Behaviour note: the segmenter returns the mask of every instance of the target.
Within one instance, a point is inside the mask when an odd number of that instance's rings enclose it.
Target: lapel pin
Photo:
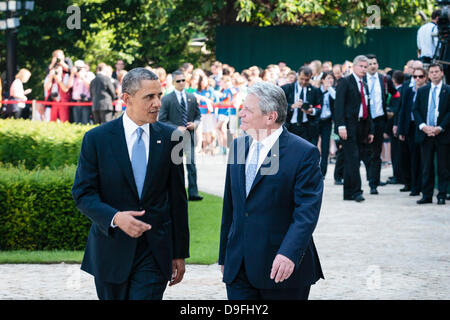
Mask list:
[[[161,140],[157,140],[157,144],[161,144]]]
[[[277,157],[277,154],[273,154],[273,157]]]

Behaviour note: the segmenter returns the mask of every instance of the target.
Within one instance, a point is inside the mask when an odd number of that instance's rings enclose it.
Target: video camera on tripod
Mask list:
[[[438,43],[433,59],[433,63],[438,63],[443,65],[445,77],[447,84],[450,80],[450,47],[449,49],[450,41],[450,0],[436,0],[436,5],[441,7],[441,13],[439,16],[437,24],[438,28],[438,32],[437,35],[438,39]]]

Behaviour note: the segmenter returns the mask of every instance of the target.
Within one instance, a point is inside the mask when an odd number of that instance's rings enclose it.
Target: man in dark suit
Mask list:
[[[422,184],[422,172],[421,165],[420,146],[416,141],[416,131],[417,123],[416,123],[412,112],[414,103],[416,99],[418,89],[426,84],[428,78],[428,74],[426,70],[420,67],[413,70],[412,75],[414,85],[412,88],[408,85],[406,89],[402,89],[403,95],[401,98],[401,105],[398,120],[398,133],[400,141],[400,151],[401,149],[400,158],[402,171],[402,175],[404,179],[405,187],[399,190],[404,192],[409,191],[411,196],[416,196],[420,195]]]
[[[197,128],[200,122],[200,112],[197,101],[194,95],[185,91],[185,76],[182,71],[178,70],[172,73],[175,90],[162,98],[162,104],[159,115],[159,121],[168,123],[176,126],[184,138],[184,144],[183,149],[186,156],[186,167],[188,174],[188,193],[190,201],[198,201],[204,198],[198,194],[197,181],[197,172],[195,164],[195,128]]]
[[[220,240],[219,262],[223,273],[223,280],[226,284],[228,298],[232,300],[279,299],[308,299],[310,286],[323,277],[322,271],[312,235],[318,220],[323,192],[323,181],[319,164],[320,155],[317,148],[303,139],[288,132],[282,125],[286,118],[287,102],[283,90],[269,82],[259,82],[250,87],[240,115],[242,129],[248,134],[233,141],[227,167]]]
[[[92,101],[92,112],[94,124],[101,124],[113,120],[113,110],[114,112],[113,102],[116,98],[116,94],[114,86],[111,80],[111,74],[112,69],[104,63],[100,63],[97,68],[97,73],[95,78],[91,81],[89,90]]]
[[[344,200],[353,200],[360,202],[365,200],[362,195],[363,191],[361,187],[361,178],[359,169],[361,160],[363,160],[367,169],[369,166],[370,148],[369,144],[373,142],[374,128],[369,109],[370,104],[367,85],[363,81],[368,65],[368,61],[367,56],[356,56],[353,62],[353,73],[339,81],[336,89],[335,112],[335,122],[343,146],[344,162]]]
[[[173,163],[180,160],[172,158],[172,150],[177,146],[171,139],[174,128],[156,121],[161,104],[160,99],[162,94],[160,82],[154,73],[143,68],[137,68],[130,71],[123,79],[123,101],[128,106],[123,116],[93,129],[86,133],[84,137],[72,192],[76,204],[80,211],[91,219],[92,224],[81,268],[94,276],[99,299],[161,299],[169,280],[171,285],[181,282],[185,269],[185,260],[189,255],[189,237],[186,193],[184,187],[184,166]]]
[[[312,76],[312,71],[309,67],[303,66],[298,70],[298,81],[285,85],[281,87],[285,93],[288,104],[288,107],[286,121],[286,126],[289,131],[305,139],[315,145],[317,145],[319,133],[319,123],[322,100],[322,94],[320,90],[309,83]]]
[[[443,83],[442,79],[444,75],[442,66],[438,64],[431,64],[428,70],[431,82],[425,86],[418,89],[416,98],[413,109],[413,113],[418,129],[416,140],[420,145],[423,164],[422,183],[422,198],[416,202],[419,204],[432,203],[435,176],[434,165],[435,154],[437,158],[438,188],[438,204],[445,204],[446,195],[450,178],[450,171],[449,167],[450,159],[450,86]]]
[[[374,136],[373,143],[371,143],[371,149],[369,177],[370,194],[378,194],[377,188],[380,184],[381,162],[381,155],[384,138],[383,136],[385,131],[388,119],[387,114],[387,102],[388,94],[394,96],[398,93],[391,79],[378,73],[379,64],[375,55],[371,54],[367,55],[368,63],[367,73],[363,81],[367,83],[369,91],[370,105],[368,105],[374,128]]]

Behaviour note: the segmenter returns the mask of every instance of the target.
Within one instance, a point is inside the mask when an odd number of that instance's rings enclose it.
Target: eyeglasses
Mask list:
[[[418,78],[422,79],[426,76],[424,75],[413,75],[413,78]]]
[[[179,80],[174,81],[177,83],[185,82],[185,79],[181,79]]]

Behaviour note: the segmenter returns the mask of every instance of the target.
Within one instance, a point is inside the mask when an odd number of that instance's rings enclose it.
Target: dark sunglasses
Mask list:
[[[413,78],[420,78],[421,79],[425,77],[425,75],[413,75]]]
[[[185,79],[179,79],[181,80],[176,80],[176,84],[177,83],[185,82]]]

